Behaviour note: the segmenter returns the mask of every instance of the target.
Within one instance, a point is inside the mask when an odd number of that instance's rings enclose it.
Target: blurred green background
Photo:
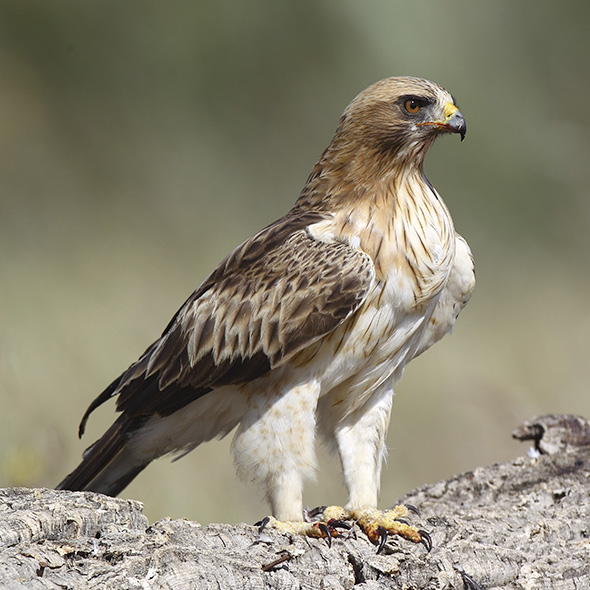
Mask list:
[[[455,96],[469,125],[465,144],[452,137],[440,139],[427,157],[426,172],[450,207],[458,230],[466,237],[476,257],[478,285],[453,334],[409,366],[397,392],[388,441],[390,455],[383,479],[382,506],[388,506],[410,488],[493,462],[507,460],[527,451],[509,436],[518,423],[540,413],[565,412],[589,415],[590,281],[589,34],[589,3],[493,1],[415,2],[335,0],[272,1],[118,2],[3,2],[0,9],[0,485],[53,486],[76,465],[81,453],[114,418],[112,403],[94,414],[83,442],[76,438],[77,423],[88,404],[158,336],[174,312],[228,251],[292,206],[313,164],[331,138],[341,112],[356,93],[383,76],[406,74],[429,78],[446,86]],[[164,458],[149,467],[123,495],[144,501],[149,519],[183,516],[200,521],[253,522],[268,512],[255,490],[236,480],[226,440],[205,445],[175,464]],[[346,501],[337,460],[322,453],[318,482],[305,488],[307,505]]]

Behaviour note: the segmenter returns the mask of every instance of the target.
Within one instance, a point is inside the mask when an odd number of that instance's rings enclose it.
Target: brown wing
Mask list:
[[[82,419],[81,432],[91,411],[114,395],[119,395],[116,408],[130,416],[168,415],[217,387],[246,382],[257,378],[330,332],[361,305],[374,279],[374,268],[370,257],[340,242],[326,243],[313,238],[305,228],[326,218],[321,214],[309,213],[289,213],[234,250],[182,306],[159,339],[147,349],[144,355],[94,401]]]

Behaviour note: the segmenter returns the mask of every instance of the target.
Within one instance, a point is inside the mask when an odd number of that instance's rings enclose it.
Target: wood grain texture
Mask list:
[[[431,533],[434,545],[430,554],[421,546],[393,538],[382,555],[376,555],[375,548],[359,531],[358,538],[334,539],[331,549],[324,540],[285,535],[268,529],[261,540],[255,527],[244,525],[202,525],[186,520],[160,520],[149,527],[140,503],[91,493],[15,488],[0,491],[0,587],[7,590],[68,588],[73,589],[180,589],[241,588],[286,590],[294,588],[339,590],[359,587],[364,590],[421,588],[436,589],[465,589],[464,576],[486,590],[572,590],[590,587],[590,496],[587,489],[590,478],[590,448],[585,437],[576,437],[580,443],[547,455],[521,457],[508,463],[483,467],[414,491],[400,500],[416,505],[422,513],[421,525]],[[550,438],[552,422],[562,429],[571,419],[542,421]]]

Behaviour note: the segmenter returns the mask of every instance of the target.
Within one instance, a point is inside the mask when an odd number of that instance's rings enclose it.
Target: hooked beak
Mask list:
[[[466,133],[466,123],[463,116],[456,106],[448,102],[445,106],[445,119],[442,127],[452,133],[459,133],[462,141],[464,140]]]
[[[438,128],[443,132],[454,133],[459,133],[462,141],[464,140],[466,133],[466,123],[463,116],[456,106],[451,103],[446,103],[444,111],[444,116],[442,121],[429,121],[416,124],[419,126],[434,126]]]

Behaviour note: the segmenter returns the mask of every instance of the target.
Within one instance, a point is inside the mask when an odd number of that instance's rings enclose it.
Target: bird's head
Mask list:
[[[444,88],[427,80],[410,77],[391,77],[375,83],[357,95],[343,113],[337,135],[349,142],[391,157],[395,160],[413,160],[421,164],[425,153],[436,137],[444,133],[458,133],[464,139],[466,132],[466,123],[453,98]]]

